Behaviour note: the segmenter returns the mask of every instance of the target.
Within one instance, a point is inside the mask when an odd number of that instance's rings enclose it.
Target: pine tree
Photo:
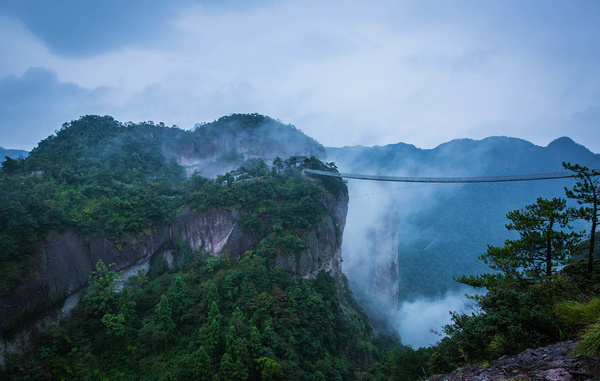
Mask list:
[[[565,212],[566,200],[559,198],[554,198],[550,200],[539,198],[535,204],[526,206],[525,209],[511,211],[507,215],[511,223],[506,225],[506,229],[515,231],[519,233],[519,238],[514,240],[506,240],[503,247],[488,246],[488,250],[479,257],[491,268],[501,272],[497,274],[485,274],[475,277],[459,277],[457,281],[477,287],[490,287],[500,281],[537,281],[544,277],[551,277],[556,267],[563,264],[573,251],[578,241],[579,235],[573,232],[564,231],[568,228],[569,214]]]
[[[570,213],[575,216],[591,223],[589,240],[588,261],[587,271],[590,276],[593,272],[596,227],[599,219],[600,188],[599,172],[577,164],[573,165],[570,163],[563,163],[564,167],[574,172],[574,177],[578,180],[571,190],[565,187],[567,197],[575,199],[580,206],[579,208],[571,208]]]

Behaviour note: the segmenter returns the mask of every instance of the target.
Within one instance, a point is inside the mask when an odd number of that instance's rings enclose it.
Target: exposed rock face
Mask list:
[[[341,266],[341,247],[343,230],[345,226],[348,202],[348,194],[337,199],[332,196],[323,196],[321,200],[329,212],[322,222],[308,232],[302,237],[307,243],[309,248],[298,256],[278,252],[275,258],[275,265],[283,267],[294,276],[302,278],[314,278],[322,270],[329,272],[334,277],[339,279],[342,273]],[[241,213],[235,210],[227,211],[214,209],[204,213],[197,213],[186,208],[173,224],[173,232],[179,237],[190,244],[193,249],[201,249],[215,256],[227,250],[231,259],[239,259],[245,252],[258,243],[260,238],[243,232],[240,228],[238,222]]]
[[[382,305],[386,306],[387,320],[392,326],[392,329],[397,330],[398,314],[398,287],[399,283],[398,234],[397,234],[399,223],[397,214],[393,212],[384,216],[380,228],[376,230],[375,249],[375,265],[372,280],[372,290],[374,295],[376,295]]]
[[[201,249],[214,256],[219,255],[223,250],[227,248],[232,258],[238,258],[255,243],[255,238],[250,235],[244,234],[239,228],[238,221],[240,217],[239,213],[235,210],[231,211],[212,209],[210,211],[198,213],[185,208],[173,224],[173,231],[176,236],[189,243],[192,249]]]
[[[345,226],[348,204],[348,195],[346,194],[336,199],[332,196],[322,196],[321,200],[330,213],[324,220],[311,230],[302,238],[307,242],[309,249],[301,253],[299,257],[282,253],[278,253],[275,259],[276,265],[284,267],[289,272],[298,277],[314,279],[321,270],[326,271],[339,280],[342,274],[342,268],[341,264],[342,260],[341,250],[343,230]]]
[[[519,380],[550,380],[554,381],[565,380],[597,380],[598,366],[598,358],[576,357],[571,354],[577,343],[571,341],[567,341],[536,349],[528,349],[515,356],[510,357],[506,356],[491,362],[486,369],[481,364],[470,365],[445,375],[437,375],[429,379],[430,381],[455,380]]]
[[[167,227],[157,227],[138,238],[126,234],[120,242],[122,249],[118,249],[115,243],[105,238],[94,238],[87,240],[72,231],[67,231],[62,234],[41,241],[35,257],[34,274],[10,294],[0,296],[0,330],[5,331],[10,327],[15,318],[26,312],[45,307],[58,298],[71,295],[81,288],[86,284],[99,259],[108,264],[114,263],[114,269],[119,271],[147,261],[161,246],[169,237]]]
[[[19,286],[9,295],[0,296],[0,330],[5,331],[10,328],[14,320],[23,313],[47,306],[54,300],[71,295],[85,286],[97,262],[101,260],[106,264],[115,263],[114,270],[127,272],[130,268],[138,268],[148,263],[153,254],[160,250],[174,235],[185,241],[194,249],[201,249],[211,255],[216,256],[227,250],[231,259],[239,259],[245,252],[258,243],[260,237],[245,233],[239,227],[240,212],[214,209],[203,212],[195,212],[187,208],[176,218],[171,227],[165,226],[154,227],[138,237],[127,235],[122,238],[119,249],[115,243],[104,238],[94,238],[87,240],[72,231],[68,231],[40,242],[36,255],[34,275]],[[276,264],[282,266],[296,277],[313,278],[323,269],[339,279],[341,275],[341,253],[342,233],[345,225],[348,200],[347,194],[338,199],[324,195],[322,200],[330,213],[317,226],[305,234],[304,238],[310,247],[299,256],[277,253],[275,260]]]

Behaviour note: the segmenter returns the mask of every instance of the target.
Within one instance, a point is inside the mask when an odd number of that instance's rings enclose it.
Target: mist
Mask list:
[[[436,345],[445,335],[443,331],[443,327],[451,323],[451,312],[456,312],[469,314],[475,312],[473,301],[467,298],[466,295],[474,295],[473,289],[464,288],[463,292],[449,291],[443,297],[437,298],[419,298],[413,301],[406,301],[400,304],[398,311],[398,331],[404,345],[408,345],[414,348],[432,346]]]
[[[370,317],[375,330],[400,336],[402,343],[417,347],[433,345],[443,338],[443,327],[451,322],[451,311],[471,313],[466,295],[476,291],[455,281],[455,277],[481,274],[490,270],[478,257],[487,250],[488,245],[500,246],[515,233],[506,230],[507,213],[534,203],[537,197],[565,197],[564,188],[573,186],[572,180],[552,180],[516,182],[462,184],[397,183],[348,179],[350,200],[342,250],[343,270],[358,301]],[[564,171],[562,161],[584,164],[592,168],[600,167],[600,156],[567,138],[560,138],[543,148],[521,139],[494,137],[477,141],[466,139],[451,141],[430,150],[424,150],[402,143],[379,147],[359,147],[327,148],[327,160],[335,162],[341,173],[412,177],[458,177],[532,174]]]

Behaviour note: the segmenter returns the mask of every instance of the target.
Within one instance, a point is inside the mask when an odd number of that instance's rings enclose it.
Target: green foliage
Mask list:
[[[89,283],[89,291],[82,300],[86,310],[90,314],[96,316],[102,316],[107,313],[113,312],[117,306],[119,293],[117,291],[117,272],[110,270],[111,265],[107,266],[100,260],[97,264],[95,270],[90,277]]]
[[[428,365],[434,352],[433,348],[418,348],[416,350],[409,346],[403,346],[399,348],[394,348],[388,352],[386,356],[381,361],[370,368],[368,372],[360,373],[358,379],[361,380],[420,380],[430,375],[428,371]]]
[[[278,363],[271,359],[264,356],[254,360],[257,364],[257,367],[260,373],[261,379],[267,381],[273,380],[274,381],[280,379],[283,375],[283,371],[282,373],[281,367]]]
[[[0,281],[6,293],[27,277],[30,267],[29,261],[40,239],[71,229],[86,237],[106,236],[118,245],[125,234],[141,234],[150,225],[168,223],[182,204],[179,187],[185,180],[183,168],[173,161],[167,162],[162,154],[159,141],[139,132],[134,124],[124,125],[107,116],[87,116],[64,125],[60,131],[39,143],[27,158],[5,161],[0,176],[0,192],[3,196],[0,200]]]
[[[138,277],[121,289],[115,288],[116,274],[100,262],[91,282],[93,286],[81,305],[74,310],[72,319],[65,321],[56,329],[41,335],[29,356],[18,359],[8,359],[6,375],[15,380],[40,377],[47,379],[70,379],[75,371],[80,379],[95,378],[99,376],[110,378],[159,379],[169,373],[172,378],[185,379],[277,380],[282,379],[354,379],[356,373],[382,354],[382,348],[375,345],[374,337],[365,329],[369,324],[364,314],[351,298],[347,285],[322,272],[313,280],[293,280],[280,268],[267,268],[256,253],[236,264],[225,260],[217,271],[212,270],[202,263],[191,263],[177,273],[164,273],[150,282]],[[176,307],[183,302],[187,308]]]
[[[500,282],[536,282],[546,277],[551,277],[558,266],[564,265],[569,257],[575,249],[579,238],[578,234],[563,230],[568,227],[569,215],[565,213],[566,203],[564,199],[556,198],[549,200],[538,198],[536,204],[528,205],[522,210],[516,210],[508,213],[507,216],[511,223],[506,225],[507,230],[513,230],[519,233],[519,238],[514,240],[506,239],[503,247],[488,246],[488,250],[479,258],[492,269],[501,272],[497,274],[486,274],[482,276],[463,277],[457,278],[459,282],[478,287],[493,287]]]
[[[450,360],[450,364],[455,367],[461,364],[461,361],[480,361],[490,358],[494,358],[507,354],[513,354],[530,347],[546,345],[560,337],[560,331],[552,313],[553,298],[551,285],[545,285],[550,288],[535,286],[519,287],[516,283],[493,289],[486,294],[477,298],[478,305],[481,310],[478,314],[463,314],[453,313],[452,319],[453,323],[444,328],[450,339],[442,339],[438,352]]]
[[[600,201],[600,179],[599,181],[600,172],[588,168],[577,164],[566,163],[562,162],[564,167],[574,172],[574,176],[578,180],[572,189],[565,189],[568,198],[575,199],[580,207],[578,208],[570,208],[569,212],[576,218],[582,219],[591,223],[588,245],[588,263],[587,272],[591,275],[594,271],[595,246],[596,230],[600,213],[599,207]]]
[[[585,302],[579,302],[571,300],[560,303],[556,305],[555,312],[560,323],[563,332],[571,334],[575,334],[587,326],[600,320],[600,297],[595,297]]]
[[[596,322],[589,325],[582,331],[579,343],[575,351],[575,355],[589,355],[591,356],[600,354],[600,320],[596,320]]]

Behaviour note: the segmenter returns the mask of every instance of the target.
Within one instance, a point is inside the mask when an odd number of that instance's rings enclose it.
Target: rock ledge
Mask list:
[[[572,341],[564,341],[550,346],[533,349],[528,349],[514,356],[504,356],[497,360],[490,362],[488,367],[484,368],[481,364],[468,365],[449,374],[432,376],[428,381],[445,381],[474,380],[481,381],[504,380],[527,380],[536,381],[540,380],[571,381],[597,380],[600,373],[600,359],[581,356],[576,357],[571,354],[578,343]]]

